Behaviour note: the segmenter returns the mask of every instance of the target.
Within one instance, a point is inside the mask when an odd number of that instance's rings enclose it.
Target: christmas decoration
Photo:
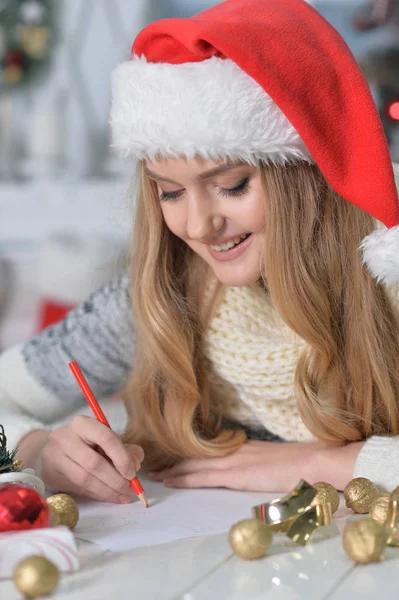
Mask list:
[[[22,467],[22,462],[14,460],[17,453],[18,449],[11,451],[7,450],[7,439],[4,431],[4,427],[0,423],[0,472],[3,473],[11,472],[20,470]]]
[[[363,514],[368,513],[373,502],[380,494],[380,492],[376,485],[368,479],[363,477],[358,477],[351,480],[346,486],[344,490],[344,495],[346,502],[346,506],[354,511],[354,512]]]
[[[281,533],[286,533],[290,527],[291,525],[297,517],[293,517],[293,518],[287,520],[281,523],[277,523],[275,524],[269,525],[270,530],[274,533],[280,532]]]
[[[305,481],[301,479],[293,490],[287,495],[271,502],[255,506],[252,510],[253,517],[268,525],[278,525],[283,524],[288,520],[293,518],[310,508],[312,500],[316,496],[317,490]]]
[[[47,498],[47,505],[51,506],[58,516],[60,525],[64,525],[73,530],[78,522],[79,518],[79,511],[75,500],[67,494],[63,493],[59,493]]]
[[[316,504],[297,517],[290,526],[287,532],[287,536],[291,538],[296,543],[305,546],[314,532],[321,527],[330,525],[332,521],[332,516],[331,505],[329,502],[322,504]]]
[[[386,530],[388,534],[388,538],[387,545],[392,546],[399,547],[399,488],[395,488],[390,495],[386,521]]]
[[[24,469],[21,461],[15,459],[17,449],[10,451],[7,447],[7,439],[2,425],[0,425],[0,487],[13,483],[19,483],[31,487],[41,494],[44,494],[45,488],[43,481],[37,477],[33,469]]]
[[[41,556],[30,556],[20,562],[14,570],[13,579],[16,586],[21,593],[27,598],[32,599],[51,594],[58,584],[59,580],[59,570],[51,561]]]
[[[252,559],[264,556],[275,532],[284,532],[297,544],[306,545],[315,530],[332,524],[332,514],[338,509],[340,497],[334,486],[325,482],[319,482],[312,486],[301,479],[296,487],[287,495],[267,503],[254,506],[252,510],[253,519],[241,521],[232,527],[229,534],[229,542],[235,553],[243,558]],[[359,518],[345,525],[342,542],[346,554],[358,564],[364,564],[380,561],[383,557],[386,546],[399,547],[399,486],[390,493],[386,492],[380,493],[376,485],[368,479],[359,477],[350,481],[344,489],[344,494],[347,506],[356,512],[361,513],[370,512],[369,517]],[[254,521],[269,530],[269,535],[261,528],[256,527]]]
[[[30,80],[41,72],[44,67],[48,64],[54,36],[54,8],[55,4],[53,0],[3,0],[0,12],[0,91],[5,89],[14,88]]]
[[[249,560],[259,559],[265,556],[272,540],[272,533],[269,527],[255,519],[247,519],[237,523],[230,529],[229,536],[229,542],[231,547],[236,554],[242,558]]]
[[[60,516],[59,514],[52,505],[52,504],[47,502],[50,514],[50,524],[52,527],[56,527],[62,525]]]
[[[384,527],[387,522],[388,514],[391,496],[388,492],[384,492],[374,500],[370,507],[369,514],[370,518],[377,522]]]
[[[382,560],[384,551],[388,537],[384,527],[372,519],[365,517],[356,520],[346,525],[343,532],[343,547],[348,556],[357,563],[362,564],[366,564]]]
[[[311,503],[312,505],[321,504],[325,505],[330,502],[331,508],[332,515],[338,510],[340,502],[340,498],[338,493],[335,487],[328,483],[322,482],[318,482],[312,485],[317,491],[316,495],[313,499]]]
[[[29,487],[14,483],[0,487],[0,532],[48,527],[50,524],[50,512],[45,499],[36,491]]]
[[[21,37],[21,45],[26,54],[32,58],[38,60],[42,60],[45,58],[50,38],[50,29],[45,26],[33,26],[29,27],[24,27],[21,32],[20,39]]]
[[[317,489],[309,484],[305,480],[300,480],[296,487],[287,495],[271,502],[255,506],[252,510],[253,517],[263,523],[269,526],[272,532],[285,532],[292,540],[301,545],[306,545],[314,531],[321,527],[330,525],[332,521],[332,516],[331,503],[326,501],[313,503],[317,493]],[[334,503],[337,499],[331,495]],[[330,485],[322,483],[321,487]],[[328,490],[330,494],[332,490]],[[331,487],[336,492],[335,488]]]

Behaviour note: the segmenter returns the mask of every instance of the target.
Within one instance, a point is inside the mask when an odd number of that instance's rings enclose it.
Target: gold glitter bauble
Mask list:
[[[58,515],[60,521],[58,525],[64,525],[68,527],[73,530],[78,522],[79,518],[79,511],[76,503],[74,499],[69,495],[64,493],[59,493],[61,494],[56,494],[47,498],[47,504],[51,506]]]
[[[61,521],[59,513],[55,510],[51,503],[48,503],[48,506],[50,514],[50,524],[53,528],[54,527],[61,525]]]
[[[58,584],[59,578],[59,572],[57,568],[52,562],[41,556],[29,556],[20,562],[15,569],[13,575],[13,581],[20,592],[27,598],[36,598],[50,594],[55,589]]]
[[[380,494],[380,492],[376,485],[368,479],[363,477],[359,477],[351,480],[346,486],[344,490],[344,495],[346,502],[346,506],[354,511],[354,512],[363,514],[368,513],[373,502]]]
[[[387,538],[387,534],[384,528],[377,522],[369,518],[360,518],[346,525],[343,532],[343,547],[349,557],[359,564],[365,564],[380,561],[383,557],[383,553],[386,546]]]
[[[385,525],[387,520],[389,504],[390,504],[390,495],[388,492],[384,492],[378,497],[374,500],[370,508],[369,515],[373,520],[377,522],[381,525]]]
[[[318,482],[311,485],[317,489],[317,493],[313,500],[312,499],[311,505],[322,504],[326,504],[329,502],[331,505],[331,511],[333,515],[338,510],[340,502],[340,497],[338,492],[335,487],[328,483],[322,482]]]
[[[6,83],[11,85],[15,85],[17,84],[21,81],[23,74],[22,68],[20,66],[16,65],[9,65],[4,68],[3,73],[3,77]]]
[[[29,26],[22,29],[20,34],[22,47],[27,55],[37,60],[43,59],[47,56],[49,39],[50,39],[50,29],[45,26]]]
[[[230,529],[229,536],[229,542],[231,547],[236,554],[242,558],[249,560],[262,558],[266,553],[270,545],[272,538],[272,532],[268,526],[255,519],[247,519],[237,523]]]

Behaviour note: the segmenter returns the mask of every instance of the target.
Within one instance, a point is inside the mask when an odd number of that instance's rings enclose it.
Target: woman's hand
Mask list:
[[[144,455],[143,451],[139,446],[123,444],[117,435],[109,428],[93,418],[78,416],[66,426],[51,432],[40,452],[40,475],[47,487],[52,490],[66,492],[106,502],[123,503],[129,502],[134,493],[129,482],[140,468]]]
[[[356,457],[362,444],[348,444],[348,446],[332,447],[320,442],[281,443],[256,441],[248,441],[237,451],[225,457],[202,459],[187,459],[172,468],[150,474],[151,479],[162,482],[169,487],[189,488],[208,487],[223,487],[238,490],[273,492],[284,492],[292,490],[301,478],[311,483],[327,481],[341,490],[350,478]],[[342,473],[347,479],[343,482]]]

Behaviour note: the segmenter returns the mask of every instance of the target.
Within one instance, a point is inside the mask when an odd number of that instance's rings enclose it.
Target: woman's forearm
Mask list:
[[[341,491],[345,488],[346,484],[352,479],[355,466],[359,453],[363,447],[364,442],[354,442],[343,446],[325,446],[319,450],[318,458],[316,462],[317,466],[317,479],[331,484],[337,489]]]

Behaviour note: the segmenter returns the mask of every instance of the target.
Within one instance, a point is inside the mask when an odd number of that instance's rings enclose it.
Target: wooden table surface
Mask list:
[[[363,566],[356,566],[345,554],[342,547],[341,532],[348,518],[354,518],[342,504],[332,525],[316,532],[306,547],[297,546],[283,534],[276,535],[267,557],[257,561],[245,561],[232,554],[225,534],[193,538],[167,544],[138,549],[118,554],[106,551],[94,544],[83,540],[77,540],[81,561],[81,569],[76,573],[63,575],[57,591],[51,596],[59,600],[134,600],[138,599],[161,600],[259,600],[298,600],[359,600],[397,595],[399,566],[399,549],[388,548],[384,562]],[[0,581],[0,600],[21,600],[21,595],[17,591],[12,581]]]

